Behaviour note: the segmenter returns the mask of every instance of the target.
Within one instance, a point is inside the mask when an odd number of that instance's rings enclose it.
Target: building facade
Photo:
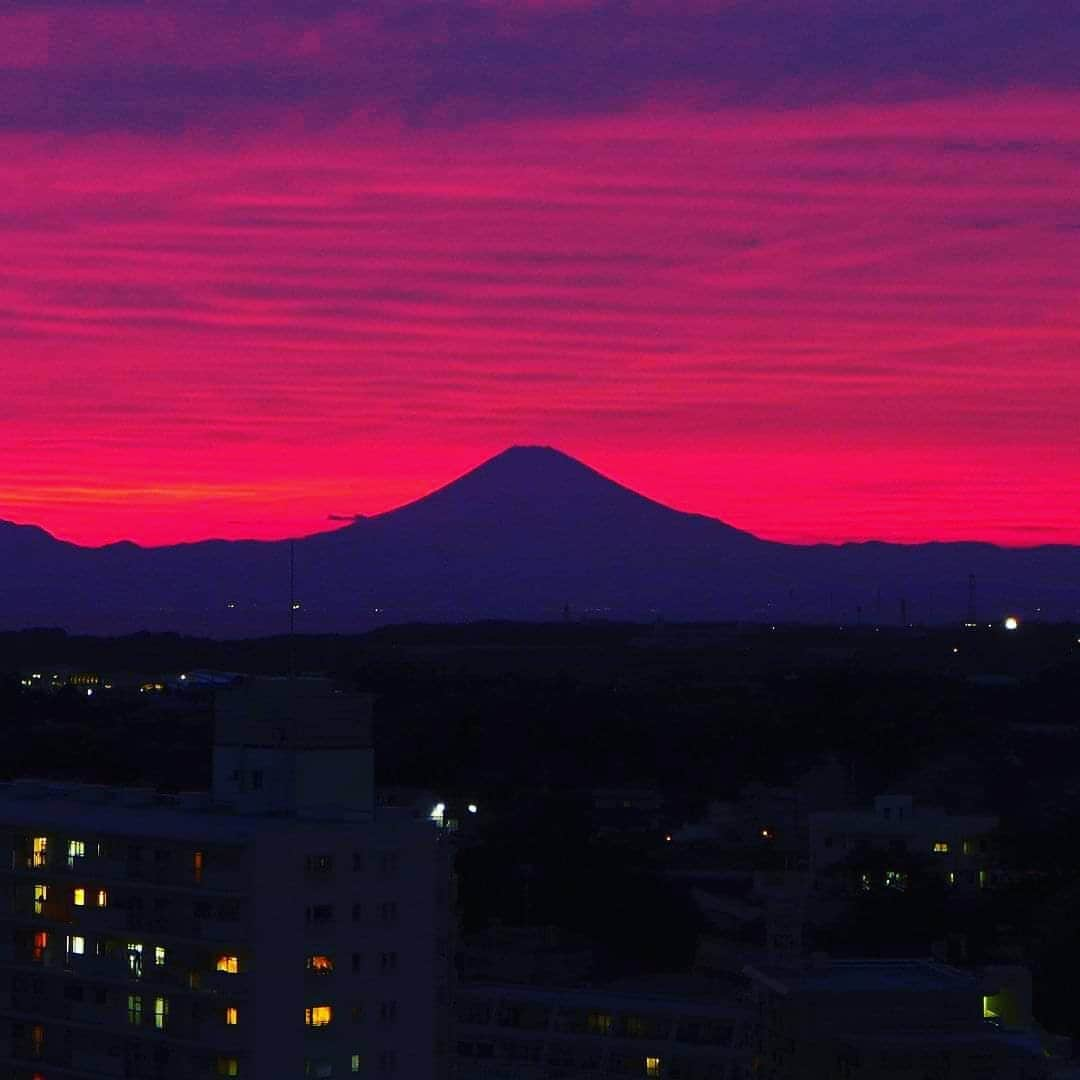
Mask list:
[[[451,862],[444,836],[423,808],[377,808],[373,788],[369,698],[338,692],[324,680],[251,680],[219,696],[212,793],[162,797],[150,791],[24,781],[0,786],[0,868],[5,879],[0,916],[0,1056],[13,1080],[135,1077],[144,1080],[374,1076],[439,1077],[447,1054],[451,967]]]
[[[709,990],[706,980],[683,978],[674,985],[647,979],[635,985],[566,988],[470,983],[457,987],[455,1080],[610,1080],[614,1078],[665,1078],[669,1080],[751,1080],[752,1014],[747,1005],[731,995]]]

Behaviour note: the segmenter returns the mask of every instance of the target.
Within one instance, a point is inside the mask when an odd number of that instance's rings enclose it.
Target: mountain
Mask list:
[[[1080,547],[1009,549],[978,543],[899,545],[880,543],[799,546],[764,541],[713,518],[679,512],[624,488],[556,449],[514,446],[450,484],[403,507],[294,541],[296,625],[300,631],[351,631],[386,622],[487,618],[558,619],[568,604],[572,613],[624,618],[855,621],[898,622],[902,600],[912,621],[959,621],[966,612],[969,573],[977,577],[980,609],[994,617],[1008,610],[1062,620],[1080,615]],[[57,540],[39,528],[0,522],[0,627],[62,625],[75,632],[120,633],[144,628],[224,636],[281,633],[288,628],[290,541],[212,541],[146,549],[127,541],[91,549]]]

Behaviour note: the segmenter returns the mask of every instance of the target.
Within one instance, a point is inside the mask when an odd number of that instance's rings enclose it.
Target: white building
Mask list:
[[[448,1044],[450,962],[450,853],[425,809],[375,807],[369,697],[338,692],[326,680],[253,680],[219,695],[212,793],[166,797],[151,791],[25,781],[0,786],[0,866],[8,882],[0,908],[0,1058],[15,1080],[74,1080],[115,1077],[161,1080],[232,1077],[278,1080],[307,1077],[394,1076],[417,1080],[441,1076]]]
[[[993,815],[950,814],[944,808],[917,804],[910,795],[884,795],[876,797],[873,808],[862,811],[833,811],[813,813],[809,817],[810,869],[815,889],[828,888],[828,872],[845,865],[867,886],[883,884],[904,888],[907,865],[911,860],[928,861],[947,886],[960,890],[974,890],[992,885],[996,869],[993,838],[999,820]],[[883,881],[869,881],[870,874],[880,873]],[[892,855],[897,859],[895,869],[886,865]]]

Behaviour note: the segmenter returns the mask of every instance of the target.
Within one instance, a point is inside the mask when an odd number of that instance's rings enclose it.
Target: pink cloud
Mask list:
[[[1080,96],[1014,91],[899,105],[693,111],[662,104],[607,117],[506,122],[439,131],[362,118],[316,132],[285,120],[265,135],[3,137],[0,181],[9,195],[0,230],[9,265],[0,278],[0,327],[6,342],[0,516],[39,522],[73,538],[164,540],[212,534],[271,535],[320,527],[331,510],[375,512],[430,489],[511,442],[552,442],[649,494],[775,537],[797,539],[977,537],[1020,543],[1080,538],[1074,462],[1080,438],[1080,207],[1077,203]]]

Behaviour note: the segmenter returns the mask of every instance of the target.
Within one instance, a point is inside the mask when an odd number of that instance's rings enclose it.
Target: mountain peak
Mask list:
[[[634,493],[562,451],[548,446],[514,444],[420,501],[449,498],[456,500],[478,498],[485,503],[524,500],[534,503],[561,504],[567,500],[627,497],[644,501],[644,497]]]

